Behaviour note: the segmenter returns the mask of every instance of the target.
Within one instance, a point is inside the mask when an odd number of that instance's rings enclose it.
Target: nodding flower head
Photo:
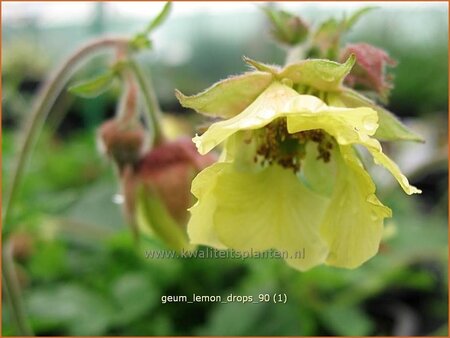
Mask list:
[[[178,93],[181,102],[204,113],[220,102],[233,101],[228,105],[220,105],[221,113],[227,119],[212,124],[205,133],[194,138],[198,151],[204,155],[220,144],[224,145],[220,161],[199,173],[192,183],[192,191],[198,200],[192,208],[188,231],[192,243],[208,245],[218,248],[260,251],[272,249],[285,252],[286,263],[302,271],[323,263],[340,267],[355,268],[377,253],[382,234],[384,219],[391,216],[391,210],[380,202],[375,193],[376,187],[353,147],[357,145],[365,147],[377,163],[389,170],[407,194],[420,193],[418,189],[410,185],[395,163],[383,153],[380,143],[374,136],[378,127],[378,113],[370,107],[348,108],[341,104],[334,106],[329,102],[337,102],[332,96],[342,88],[342,81],[352,67],[343,70],[336,64],[321,60],[315,65],[288,66],[285,70],[273,70],[266,75],[259,71],[247,76],[245,86],[239,87],[243,77],[229,79],[196,96],[186,97]],[[234,96],[242,94],[242,98],[226,95],[234,85]],[[305,251],[305,256],[299,259],[295,253]],[[256,84],[252,87],[247,83],[253,79]],[[222,85],[222,91],[216,91]]]

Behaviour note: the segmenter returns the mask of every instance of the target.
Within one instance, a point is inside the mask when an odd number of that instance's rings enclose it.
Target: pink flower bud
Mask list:
[[[146,153],[137,164],[134,171],[126,170],[122,177],[126,202],[126,208],[129,215],[133,215],[135,206],[136,192],[139,185],[143,185],[146,190],[150,193],[156,194],[163,203],[172,217],[178,224],[184,228],[187,222],[189,215],[187,209],[191,206],[193,198],[190,192],[191,182],[195,175],[202,170],[216,161],[216,157],[212,155],[203,156],[198,153],[190,138],[180,138],[174,141],[164,142]]]
[[[351,87],[360,86],[364,89],[372,90],[378,93],[384,101],[386,100],[392,87],[392,77],[386,74],[386,67],[387,65],[392,67],[396,65],[396,61],[390,58],[388,54],[383,50],[366,43],[360,43],[356,44],[351,44],[346,47],[341,54],[341,60],[346,60],[350,54],[354,54],[356,57],[356,63],[350,74],[345,78],[345,83]]]
[[[140,159],[145,148],[146,140],[146,131],[138,122],[134,122],[125,123],[119,120],[114,119],[106,121],[102,124],[98,131],[99,142],[101,150],[109,157],[115,161],[121,171],[125,164],[136,164]]]

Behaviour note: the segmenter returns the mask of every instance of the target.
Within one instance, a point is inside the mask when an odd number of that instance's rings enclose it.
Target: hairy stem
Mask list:
[[[32,149],[35,142],[50,110],[60,93],[63,89],[70,77],[80,65],[98,53],[107,49],[127,48],[128,44],[128,39],[120,37],[106,37],[91,42],[82,47],[75,52],[51,75],[42,88],[38,96],[32,109],[28,123],[25,130],[24,140],[21,146],[16,165],[12,175],[10,189],[2,215],[3,233],[7,235],[10,225],[10,214],[15,202]],[[22,302],[20,288],[12,264],[12,257],[6,252],[2,256],[2,278],[5,295],[10,306],[12,319],[16,324],[19,335],[31,335],[32,331],[26,317],[26,313]]]
[[[44,122],[53,104],[71,76],[81,63],[94,56],[99,52],[109,48],[119,48],[126,47],[128,43],[128,39],[120,37],[108,37],[95,40],[82,47],[70,56],[49,78],[41,89],[30,115],[30,118],[26,127],[25,135],[21,149],[13,175],[6,205],[3,210],[3,216],[2,223],[5,229],[8,225],[10,211],[17,195],[18,189],[21,183],[22,177],[33,146],[38,136]]]

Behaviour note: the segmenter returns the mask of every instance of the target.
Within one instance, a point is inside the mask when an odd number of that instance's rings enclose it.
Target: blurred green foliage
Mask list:
[[[323,266],[304,273],[299,273],[289,268],[280,260],[224,260],[204,259],[146,260],[144,251],[165,249],[161,243],[148,240],[137,247],[122,222],[117,206],[111,202],[116,186],[110,171],[95,152],[93,132],[71,138],[61,146],[45,134],[38,145],[31,171],[24,184],[20,210],[20,230],[26,230],[33,236],[33,252],[20,266],[24,274],[25,299],[33,327],[38,335],[324,335],[383,335],[400,334],[399,328],[410,325],[423,334],[435,331],[447,319],[447,236],[446,221],[439,212],[423,214],[420,208],[420,197],[406,200],[398,190],[383,196],[383,200],[393,207],[395,218],[387,227],[395,230],[385,242],[379,255],[358,270],[343,270]],[[186,295],[190,298],[193,293],[200,295],[251,295],[255,298],[262,293],[287,293],[287,304],[160,303],[162,295]],[[5,134],[3,147],[4,159],[12,156],[12,135]],[[14,332],[8,320],[8,308],[4,307],[3,335],[10,335]],[[414,314],[413,319],[401,315],[407,310]],[[5,168],[3,177],[10,175]]]
[[[17,263],[17,271],[24,289],[25,302],[35,333],[39,335],[359,335],[448,335],[447,254],[447,197],[441,189],[447,182],[447,167],[424,163],[422,167],[439,176],[415,176],[428,188],[421,197],[405,198],[399,190],[380,189],[380,198],[393,209],[394,218],[388,222],[386,238],[377,256],[357,270],[344,270],[323,266],[304,273],[290,269],[280,260],[239,260],[189,259],[147,260],[144,251],[164,249],[163,244],[148,239],[139,246],[134,243],[113,197],[118,190],[112,169],[97,153],[94,130],[105,117],[112,114],[117,96],[117,88],[93,100],[74,99],[69,93],[59,98],[49,126],[36,146],[13,216],[14,232],[25,233],[31,238],[31,253]],[[268,26],[262,14],[225,14],[218,16],[193,16],[167,22],[155,44],[156,52],[141,58],[151,71],[164,107],[179,111],[173,93],[174,87],[189,94],[203,89],[220,78],[246,70],[241,55],[268,62],[283,63],[283,52],[267,39],[261,39],[261,30]],[[398,62],[391,105],[392,111],[408,117],[436,117],[435,128],[445,128],[448,102],[448,59],[446,13],[432,9],[425,11],[384,9],[373,11],[358,22],[347,38],[351,42],[365,41],[387,49]],[[5,62],[2,71],[4,90],[2,144],[2,194],[7,191],[18,143],[17,127],[28,112],[31,96],[51,65],[61,52],[85,39],[91,31],[85,27],[50,28],[43,30],[33,27],[24,30],[5,27],[4,37]],[[162,295],[201,295],[251,295],[255,298],[262,293],[287,293],[287,304],[160,303]],[[10,320],[8,307],[3,303],[2,335],[16,335]],[[109,22],[112,30],[122,32],[132,31],[141,23],[125,21]],[[20,52],[24,47],[20,44],[30,32],[34,41],[38,41],[41,52]],[[301,14],[315,24],[330,13],[312,9]],[[104,62],[100,59],[81,73],[80,78],[101,73]],[[59,112],[68,110],[70,114],[61,121]],[[437,201],[434,208],[426,207],[430,200]],[[26,85],[31,77],[35,83],[31,88]],[[414,25],[418,27],[415,32],[407,31]],[[7,44],[16,39],[18,44]]]

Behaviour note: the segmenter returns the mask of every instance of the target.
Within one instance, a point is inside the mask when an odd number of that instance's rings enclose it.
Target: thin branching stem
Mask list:
[[[21,146],[15,168],[12,173],[10,188],[2,214],[3,234],[9,234],[11,211],[17,198],[18,192],[23,179],[27,163],[31,156],[32,149],[39,135],[43,125],[54,103],[75,71],[83,64],[99,53],[110,50],[120,53],[129,49],[129,39],[124,37],[106,37],[91,41],[74,52],[48,79],[40,91],[34,104],[25,130],[23,142]],[[16,325],[19,335],[32,335],[31,327],[27,319],[16,275],[13,266],[13,258],[8,255],[3,255],[2,278],[5,295],[10,305],[12,318]],[[141,90],[145,102],[149,125],[153,132],[153,144],[156,145],[163,141],[163,136],[160,124],[161,112],[151,80],[147,79],[142,70],[130,53],[128,53],[130,68]]]
[[[3,209],[2,223],[5,231],[9,225],[9,217],[12,206],[14,204],[22,179],[26,165],[31,153],[34,144],[41,130],[43,124],[52,106],[75,70],[83,63],[105,49],[118,48],[126,47],[128,43],[128,39],[120,37],[108,37],[92,41],[79,49],[68,58],[48,79],[40,91],[30,114],[30,118],[26,126],[23,142],[18,157],[15,169],[12,174],[11,183],[6,205]]]
[[[19,189],[22,182],[23,176],[34,145],[51,108],[73,73],[82,64],[104,50],[127,48],[129,39],[121,37],[107,37],[95,40],[83,46],[73,53],[48,79],[40,91],[31,112],[29,121],[26,126],[24,138],[20,150],[15,168],[12,174],[10,189],[2,214],[3,234],[7,234],[10,226],[10,214],[16,200]],[[25,336],[32,335],[32,330],[27,318],[21,295],[20,287],[18,283],[13,263],[13,258],[8,251],[4,251],[2,257],[2,282],[5,295],[10,306],[12,319],[16,326],[18,335]]]

